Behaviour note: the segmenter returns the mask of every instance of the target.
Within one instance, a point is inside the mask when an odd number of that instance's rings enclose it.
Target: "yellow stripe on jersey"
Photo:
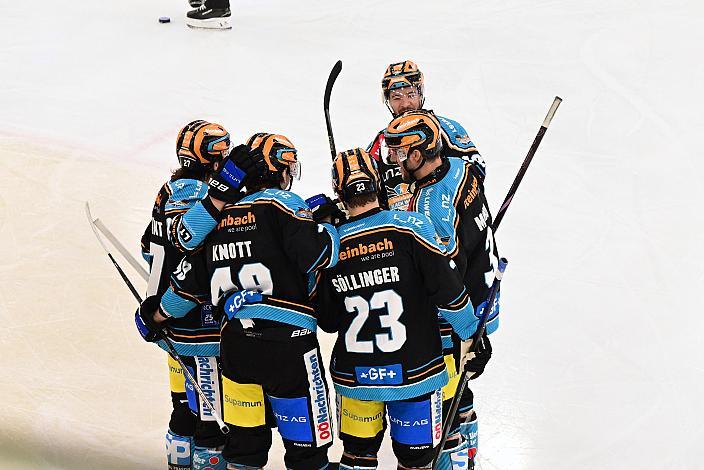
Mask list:
[[[185,376],[182,369],[180,365],[171,355],[167,355],[168,359],[169,373],[169,378],[170,388],[171,392],[176,393],[185,393]]]
[[[265,425],[265,416],[264,395],[262,387],[257,384],[243,384],[237,383],[224,376],[222,377],[223,387],[224,417],[225,422],[236,426],[245,427],[255,427]]]
[[[339,432],[359,438],[372,438],[382,431],[383,427],[385,406],[384,402],[374,401],[362,401],[351,398],[338,395],[338,406]]]

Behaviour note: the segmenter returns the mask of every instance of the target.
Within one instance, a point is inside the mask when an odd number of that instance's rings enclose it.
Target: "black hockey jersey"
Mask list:
[[[494,278],[494,273],[498,265],[498,254],[492,229],[492,219],[484,193],[482,181],[470,169],[471,164],[459,158],[443,159],[441,166],[426,177],[416,182],[413,196],[409,203],[409,210],[423,213],[430,219],[441,242],[456,263],[472,298],[473,305],[477,308],[485,301]],[[486,326],[487,335],[491,333],[498,327],[498,301]]]
[[[152,211],[152,219],[141,240],[143,256],[150,262],[150,273],[146,296],[161,295],[169,288],[171,274],[185,255],[171,241],[170,230],[173,219],[187,211],[207,195],[207,186],[204,182],[194,179],[183,178],[170,180],[163,185],[156,198]],[[220,318],[209,303],[207,302],[194,307],[181,317],[169,322],[166,332],[178,353],[185,356],[219,356],[219,335]],[[164,345],[158,342],[162,348],[166,349]]]
[[[467,339],[475,332],[478,322],[462,280],[443,248],[437,244],[433,227],[427,217],[418,213],[380,210],[376,209],[351,219],[337,229],[341,238],[340,259],[336,267],[323,272],[318,288],[319,326],[325,331],[338,333],[330,370],[336,389],[341,395],[362,400],[395,401],[418,396],[442,388],[448,381],[438,325],[438,311],[446,318],[461,338]]]
[[[317,270],[334,266],[338,259],[339,239],[336,229],[328,224],[316,224],[306,203],[291,191],[268,189],[250,194],[235,204],[224,206],[217,227],[206,239],[201,250],[184,259],[172,276],[172,284],[161,300],[161,310],[167,316],[178,317],[199,303],[210,302],[217,306],[223,294],[236,290],[253,290],[266,294],[263,302],[242,307],[234,317],[241,319],[249,318],[269,320],[315,331],[317,320],[314,309],[309,305],[309,275]]]

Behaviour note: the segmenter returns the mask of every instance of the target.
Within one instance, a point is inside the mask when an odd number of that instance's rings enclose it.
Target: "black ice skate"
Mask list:
[[[186,23],[190,27],[195,28],[218,29],[231,29],[231,12],[230,8],[219,9],[209,8],[208,7],[206,2],[197,9],[187,12]]]

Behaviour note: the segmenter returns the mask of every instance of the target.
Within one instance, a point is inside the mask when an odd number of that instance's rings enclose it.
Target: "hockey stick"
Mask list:
[[[529,150],[527,155],[492,224],[492,230],[496,232],[528,168],[557,109],[562,101],[560,97],[556,96]],[[441,452],[446,442],[449,431],[458,409],[461,396],[468,382],[467,372],[463,370],[444,424],[442,437],[432,464],[433,470],[435,470]],[[485,330],[487,318],[494,307],[494,303],[507,261],[504,257],[499,262],[498,270],[490,291],[489,299],[472,342],[471,352],[475,352]]]
[[[135,297],[139,299],[139,295],[125,273],[116,261],[115,259],[102,240],[96,229],[95,221],[92,217],[90,210],[89,203],[86,201],[85,208],[86,213],[91,227],[94,233],[100,244],[107,254],[109,258],[132,293]]]
[[[86,201],[86,212],[94,232],[96,227],[100,230],[103,234],[117,249],[127,261],[140,275],[144,280],[148,282],[149,276],[147,272],[143,267],[127,250],[102,222],[98,218],[93,219],[90,213],[89,203]],[[101,245],[105,248],[105,246],[100,238]],[[97,232],[95,236],[98,236]]]
[[[192,384],[202,401],[210,410],[220,429],[223,434],[229,433],[229,427],[224,422],[215,409],[213,405],[200,387],[179,355],[176,351],[170,339],[161,330],[158,335],[167,348],[172,357],[179,363],[188,381]],[[142,304],[142,299],[131,282],[105,245],[96,229],[95,224],[90,211],[89,205],[86,201],[86,214],[93,231],[100,244],[104,249],[125,283],[139,304]]]
[[[522,180],[538,148],[555,113],[562,101],[560,97],[556,96],[525,158],[518,173],[515,178],[512,185],[509,190],[505,199],[499,209],[493,222],[492,229],[496,231]]]
[[[501,258],[499,262],[493,283],[490,290],[487,303],[472,341],[470,352],[476,353],[485,330],[487,321],[494,309],[494,305],[501,281],[508,262],[505,258]],[[438,461],[441,453],[446,443],[453,422],[458,410],[462,394],[469,380],[467,371],[463,370],[460,376],[458,385],[454,395],[444,424],[442,430],[442,436],[432,463],[432,469],[436,470]]]
[[[324,111],[329,143],[332,159],[334,160],[337,154],[331,124],[329,109],[331,94],[333,86],[342,69],[342,61],[338,60],[333,67],[328,78],[324,95]]]

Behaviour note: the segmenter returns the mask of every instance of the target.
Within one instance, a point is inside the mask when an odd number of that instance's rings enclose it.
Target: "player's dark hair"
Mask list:
[[[343,201],[349,208],[353,208],[360,207],[378,200],[377,193],[369,193],[361,195],[355,196]]]
[[[184,167],[180,167],[172,171],[172,179],[193,179],[198,180],[205,181],[207,172],[205,170],[199,171]]]

